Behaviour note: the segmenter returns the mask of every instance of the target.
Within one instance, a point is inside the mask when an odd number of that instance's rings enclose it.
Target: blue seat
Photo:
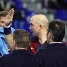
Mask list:
[[[28,10],[28,9],[24,11],[25,19],[26,17],[27,22],[29,22],[32,16],[35,14],[33,10]]]
[[[24,29],[24,23],[26,22],[20,21],[19,25],[19,29]]]
[[[17,10],[23,10],[24,9],[23,5],[22,0],[12,0],[15,4]]]
[[[31,37],[32,35],[32,34],[29,28],[30,26],[31,25],[27,22],[25,22],[24,25],[24,29],[28,31],[30,34]]]
[[[12,27],[16,29],[18,29],[17,25],[18,21],[19,20],[14,20],[12,24]]]
[[[55,17],[56,19],[63,20],[67,20],[67,14],[66,10],[62,9],[58,9],[60,10],[56,10]]]
[[[34,11],[32,10],[28,10],[27,8],[24,12],[25,16],[30,16],[34,15]]]
[[[24,27],[24,22],[20,20],[14,20],[12,24],[12,27],[16,29],[23,29]]]

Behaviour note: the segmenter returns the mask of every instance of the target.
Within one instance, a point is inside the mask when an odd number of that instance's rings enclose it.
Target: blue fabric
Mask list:
[[[63,20],[67,20],[67,14],[66,10],[62,9],[60,9],[56,11],[55,18],[58,19]]]
[[[42,45],[43,44],[38,43],[38,45],[37,50],[41,49]]]
[[[9,54],[8,49],[8,47],[5,40],[4,31],[3,27],[0,27],[0,52],[2,55],[2,56],[6,54]],[[11,28],[12,33],[16,30],[13,28]]]

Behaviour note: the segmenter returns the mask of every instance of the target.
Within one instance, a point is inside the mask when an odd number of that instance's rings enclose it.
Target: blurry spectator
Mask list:
[[[67,9],[67,1],[63,0],[49,0],[48,3],[48,8],[52,8],[59,9],[64,9],[62,8]]]

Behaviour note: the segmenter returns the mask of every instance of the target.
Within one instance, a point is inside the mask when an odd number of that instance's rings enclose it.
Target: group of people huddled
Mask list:
[[[15,29],[11,27],[13,19],[14,14],[14,10],[13,8],[7,11],[1,11],[0,14],[0,31],[1,29],[0,34],[0,67],[67,67],[67,48],[66,44],[63,40],[63,39],[65,35],[65,24],[61,21],[54,20],[50,22],[48,20],[46,16],[42,14],[37,14],[33,16],[30,20],[30,26],[29,28],[32,33],[33,37],[30,37],[30,33],[26,30],[22,29],[16,29],[15,31]]]

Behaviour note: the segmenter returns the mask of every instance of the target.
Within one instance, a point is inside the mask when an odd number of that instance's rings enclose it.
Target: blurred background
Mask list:
[[[8,10],[12,8],[16,9],[15,10],[15,12],[13,20],[14,20],[12,26],[13,27],[16,29],[25,29],[29,31],[31,35],[32,37],[32,35],[29,29],[29,25],[30,19],[33,15],[38,14],[42,14],[46,15],[49,21],[56,20],[60,20],[64,22],[66,26],[66,30],[67,28],[67,0],[0,0],[0,11],[7,10]],[[65,33],[64,41],[67,42],[67,29]]]

